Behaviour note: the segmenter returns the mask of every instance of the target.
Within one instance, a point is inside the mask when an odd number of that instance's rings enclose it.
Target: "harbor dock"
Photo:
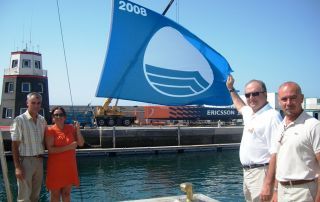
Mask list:
[[[102,127],[86,129],[82,129],[81,132],[86,142],[85,147],[77,150],[77,154],[80,156],[89,156],[100,155],[113,156],[119,154],[159,153],[172,152],[182,152],[208,150],[213,150],[220,151],[224,149],[233,149],[239,147],[241,139],[243,127],[239,126],[221,127],[182,127],[178,126],[170,127],[156,126],[158,127]],[[3,136],[6,154],[11,156],[11,139],[9,130],[1,128]]]

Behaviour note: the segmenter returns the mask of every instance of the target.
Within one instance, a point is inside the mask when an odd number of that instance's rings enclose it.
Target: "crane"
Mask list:
[[[102,106],[97,106],[94,114],[96,122],[98,126],[112,126],[117,125],[124,126],[128,126],[132,124],[135,120],[137,118],[132,116],[127,116],[122,112],[121,112],[119,107],[117,106],[118,104],[118,98],[116,101],[115,105],[111,107],[110,106],[111,101],[112,103],[113,98],[110,98],[106,99]]]

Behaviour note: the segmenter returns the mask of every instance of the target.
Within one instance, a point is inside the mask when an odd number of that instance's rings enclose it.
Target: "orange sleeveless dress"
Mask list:
[[[77,166],[76,159],[76,154],[75,150],[69,150],[64,152],[58,153],[48,153],[47,168],[46,185],[49,190],[59,189],[66,186],[71,185],[79,186],[80,184],[78,176]],[[75,140],[74,136],[75,132],[73,125],[65,124],[62,130],[58,128],[58,127],[54,125],[49,127],[46,136],[54,136],[54,147],[65,146],[71,144]]]

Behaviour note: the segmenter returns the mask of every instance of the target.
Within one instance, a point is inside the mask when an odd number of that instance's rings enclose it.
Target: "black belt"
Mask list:
[[[39,158],[43,158],[45,156],[41,155],[36,155],[32,156],[19,156],[24,158],[28,157],[31,158],[29,157]]]
[[[280,181],[280,184],[284,186],[286,186],[291,185],[291,186],[295,185],[299,185],[307,183],[314,181],[316,180],[314,179],[310,180],[298,180],[284,181]]]
[[[268,164],[270,163],[266,163],[264,164],[255,164],[247,165],[243,165],[241,166],[245,169],[250,169],[262,167],[270,165]]]

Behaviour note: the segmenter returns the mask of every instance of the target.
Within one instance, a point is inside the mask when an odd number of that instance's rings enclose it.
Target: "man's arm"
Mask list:
[[[273,188],[275,178],[276,162],[276,154],[272,154],[270,159],[269,161],[269,165],[267,173],[264,179],[264,181],[263,186],[261,191],[260,196],[261,201],[268,201],[272,198]]]
[[[20,158],[19,149],[20,141],[12,141],[12,151],[13,159],[15,167],[15,172],[16,178],[22,180],[24,177],[24,171],[20,163]]]
[[[227,80],[226,85],[230,93],[232,100],[234,104],[234,105],[239,112],[240,110],[244,105],[245,107],[245,103],[244,102],[238,94],[234,88],[234,77],[233,79],[232,75],[229,75]]]
[[[320,179],[318,176],[318,187],[317,191],[316,198],[315,202],[320,202]],[[316,159],[317,159],[319,166],[320,164],[320,153],[317,153],[316,155]],[[320,173],[318,173],[319,175],[320,177]]]
[[[270,202],[278,202],[278,182],[276,178],[274,181],[274,189],[272,198]]]

